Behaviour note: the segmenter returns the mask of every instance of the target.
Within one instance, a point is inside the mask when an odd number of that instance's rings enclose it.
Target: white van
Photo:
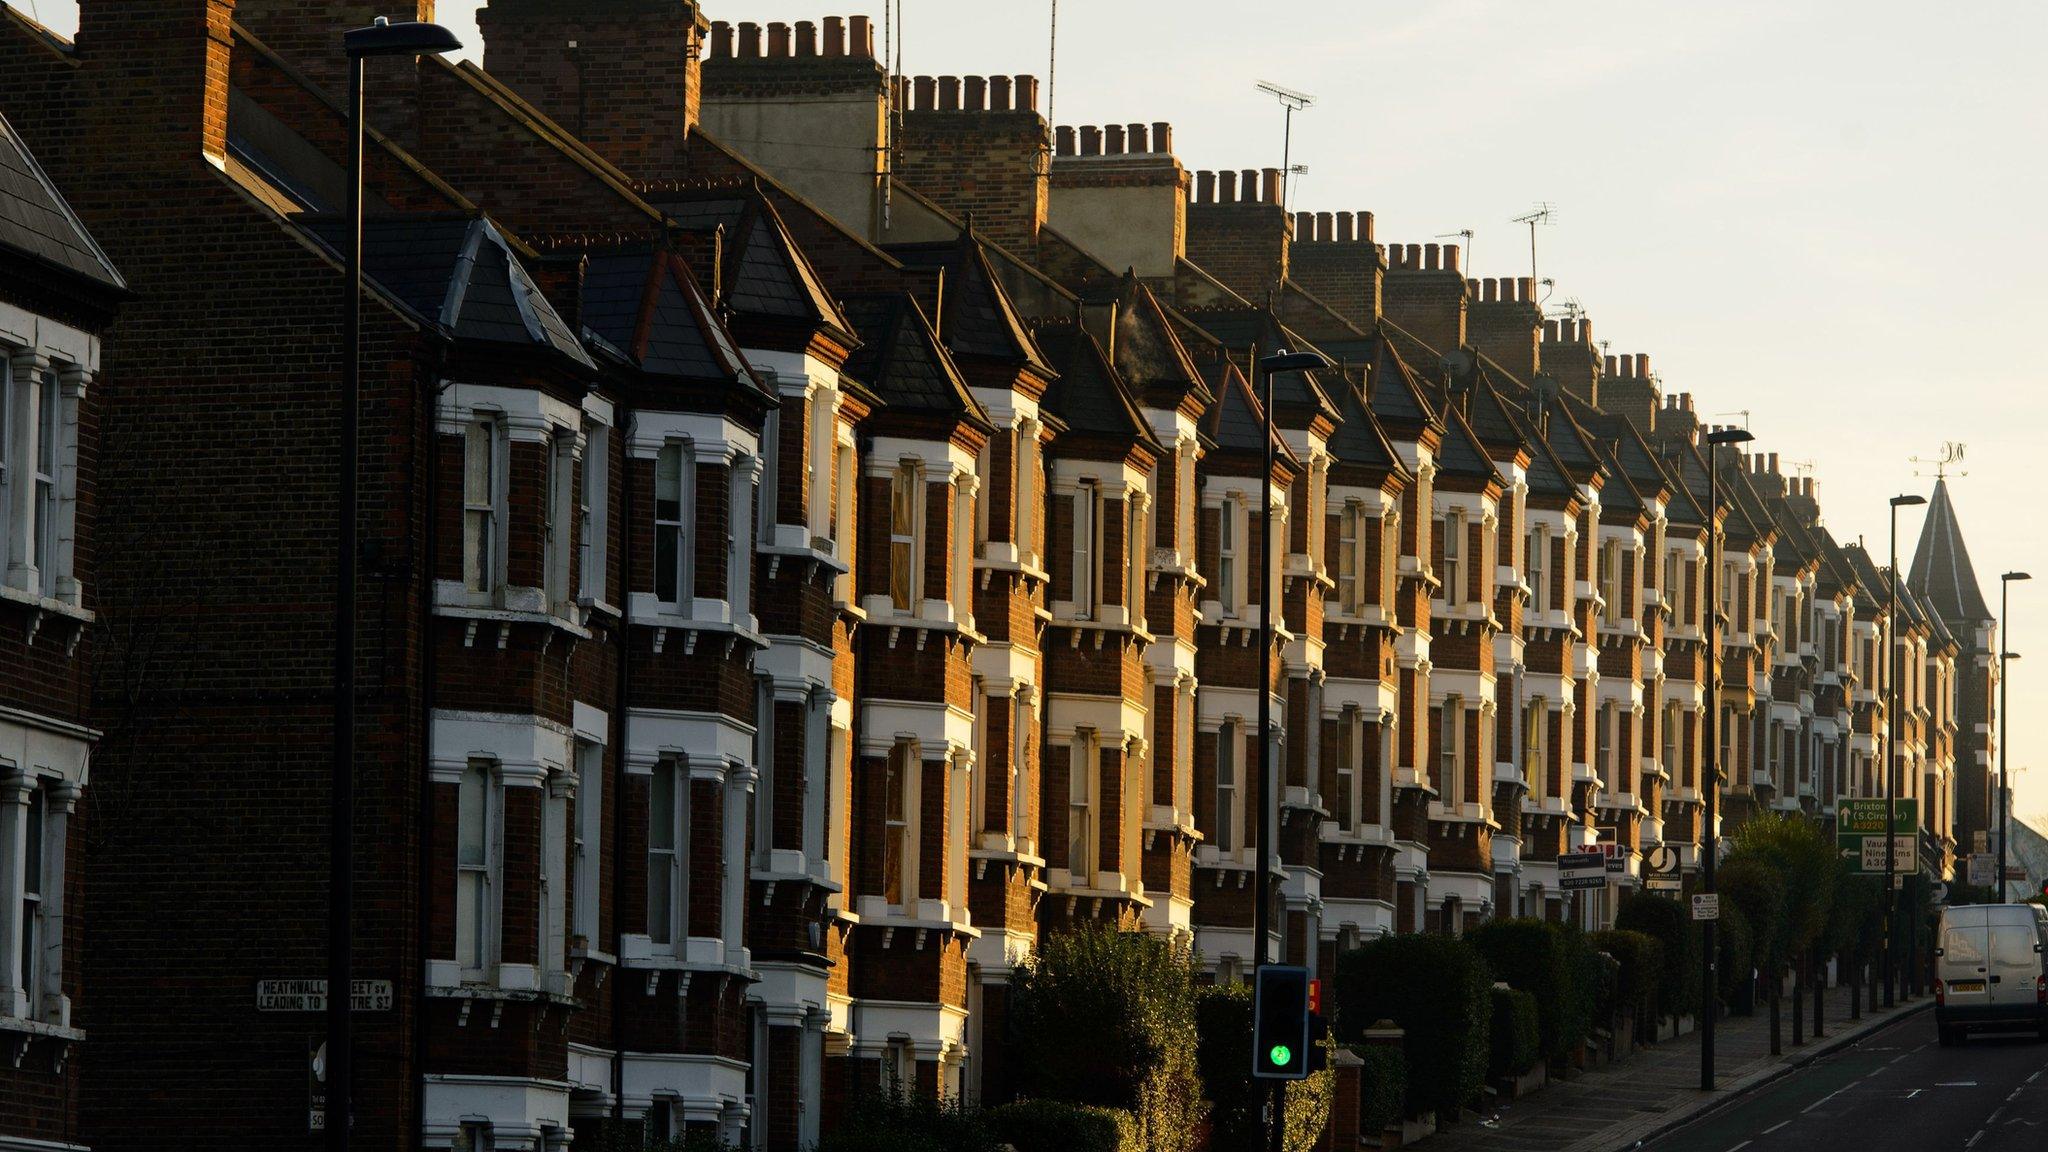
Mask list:
[[[2048,910],[2029,903],[1952,906],[1942,911],[1936,948],[1935,1013],[1940,1045],[1956,1046],[1970,1030],[2032,1030],[2048,1041],[2048,965]]]

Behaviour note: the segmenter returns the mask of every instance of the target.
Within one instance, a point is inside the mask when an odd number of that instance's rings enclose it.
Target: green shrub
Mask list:
[[[1746,859],[1757,858],[1777,874],[1782,883],[1784,904],[1780,929],[1782,936],[1773,955],[1780,964],[1808,956],[1824,939],[1841,870],[1835,840],[1824,834],[1818,823],[1802,815],[1766,813],[1746,823],[1737,833],[1726,867]]]
[[[1390,1047],[1357,1045],[1350,1048],[1361,1060],[1359,1116],[1360,1134],[1376,1140],[1383,1130],[1400,1119],[1404,1110],[1407,1087],[1405,1059],[1400,1052]],[[1212,1142],[1214,1149],[1234,1146]]]
[[[1748,919],[1739,904],[1723,901],[1716,929],[1716,943],[1719,995],[1732,1014],[1747,1014],[1754,1008],[1749,996],[1753,986],[1751,975],[1754,965],[1754,946]]]
[[[1788,955],[1786,888],[1784,878],[1760,856],[1732,856],[1717,869],[1716,885],[1724,911],[1731,903],[1740,908],[1750,931],[1752,965],[1770,974],[1782,971]]]
[[[1550,922],[1545,925],[1556,941],[1563,957],[1567,978],[1565,994],[1560,1002],[1559,1048],[1550,1054],[1560,1058],[1568,1058],[1583,1047],[1590,1036],[1596,1011],[1608,998],[1607,988],[1610,983],[1610,964],[1595,951],[1582,931],[1570,923]]]
[[[1615,921],[1616,928],[1640,932],[1657,940],[1661,947],[1662,971],[1657,987],[1657,1009],[1660,1014],[1677,1017],[1695,1012],[1699,1002],[1699,933],[1685,906],[1676,899],[1656,893],[1636,893],[1622,902]]]
[[[984,1115],[985,1126],[994,1138],[1012,1146],[1018,1152],[1143,1152],[1134,1118],[1126,1111],[1041,1099],[1017,1101],[988,1110]]]
[[[1189,947],[1146,934],[1093,927],[1043,936],[1029,965],[1012,978],[1011,1041],[1027,1095],[1128,1111],[1134,1115],[1145,1147],[1152,1152],[1184,1152],[1194,1146],[1201,1115],[1201,1086],[1196,1067],[1195,960]]]
[[[1573,1031],[1574,998],[1572,956],[1567,938],[1541,919],[1523,918],[1488,922],[1473,930],[1467,937],[1486,960],[1494,978],[1532,996],[1538,1013],[1540,1051],[1545,1057],[1562,1058],[1584,1037],[1583,1024]]]
[[[1335,976],[1338,1041],[1353,1044],[1378,1020],[1390,1019],[1404,1029],[1408,1076],[1407,1105],[1411,1112],[1436,1112],[1449,1118],[1477,1096],[1482,1086],[1489,1049],[1491,977],[1479,952],[1465,941],[1444,935],[1387,936],[1339,957]]]
[[[997,1152],[1000,1143],[989,1134],[979,1114],[950,1100],[936,1100],[907,1092],[865,1094],[853,1101],[842,1121],[823,1134],[815,1152]]]
[[[1491,992],[1490,1053],[1488,1077],[1494,1079],[1518,1077],[1534,1066],[1542,1056],[1536,1000],[1530,993],[1496,985]]]
[[[1664,974],[1661,946],[1657,940],[1643,933],[1624,930],[1609,930],[1591,934],[1590,940],[1594,947],[1612,957],[1618,966],[1611,1008],[1617,1011],[1633,1011],[1638,1020],[1645,1020],[1654,1012],[1656,991]]]
[[[1252,1020],[1253,998],[1251,986],[1240,983],[1228,983],[1202,989],[1195,1006],[1198,1032],[1197,1064],[1204,1095],[1210,1103],[1210,1147],[1217,1148],[1252,1147],[1256,1139],[1264,1100],[1251,1075]]]

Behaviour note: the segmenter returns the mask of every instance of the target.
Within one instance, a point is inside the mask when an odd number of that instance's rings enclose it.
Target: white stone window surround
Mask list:
[[[639,708],[630,711],[630,744],[625,752],[623,774],[651,778],[657,764],[666,759],[678,766],[678,811],[685,811],[686,781],[708,781],[722,785],[721,827],[729,861],[721,896],[720,936],[689,937],[686,906],[670,942],[657,944],[644,932],[623,934],[620,963],[628,968],[701,970],[710,969],[743,974],[750,972],[750,957],[741,932],[749,870],[742,850],[730,847],[745,844],[748,805],[759,777],[753,761],[757,727],[717,713]],[[687,861],[689,824],[685,818],[678,829],[677,860]],[[679,886],[688,881],[688,871],[679,865]]]
[[[610,535],[612,520],[610,485],[612,477],[611,447],[617,434],[615,409],[610,401],[594,394],[585,398],[583,406],[583,442],[579,455],[583,469],[579,506],[581,518],[578,529],[581,546],[579,600],[583,606],[616,615],[616,608],[609,603]]]
[[[457,785],[473,762],[488,766],[490,807],[486,826],[492,901],[503,900],[503,793],[510,788],[543,788],[542,805],[564,802],[573,792],[575,742],[591,736],[584,722],[572,727],[536,715],[439,709],[433,713],[431,783]],[[473,990],[566,996],[563,979],[548,987],[540,963],[507,963],[502,954],[502,908],[494,906],[486,909],[485,943],[490,953],[481,979],[465,975],[459,958],[428,958],[427,963],[429,989],[442,993]],[[577,717],[581,722],[602,714],[592,710]],[[564,875],[566,857],[554,873]],[[453,843],[440,850],[454,853]]]
[[[1138,549],[1141,542],[1127,538],[1122,554],[1112,556],[1106,551],[1107,529],[1112,517],[1117,517],[1128,535],[1135,507],[1140,528],[1150,507],[1149,473],[1120,462],[1059,458],[1047,483],[1052,499],[1072,499],[1078,525],[1082,500],[1094,496],[1089,518],[1093,530],[1085,554],[1078,541],[1071,547],[1069,596],[1052,602],[1055,619],[1090,621],[1110,627],[1133,627],[1142,613],[1141,590],[1127,587],[1121,603],[1112,603],[1103,596],[1109,564],[1121,565],[1128,579],[1135,566],[1139,584],[1144,580]],[[1085,601],[1077,601],[1072,594],[1085,583],[1090,593]]]
[[[63,988],[65,965],[64,935],[69,822],[89,777],[90,749],[99,734],[90,729],[11,709],[0,709],[0,1031],[26,1031],[75,1039],[83,1035],[71,1028],[71,1004]],[[41,946],[32,989],[21,969],[25,906],[24,888],[31,799],[39,800],[42,817],[39,896],[34,929]]]
[[[924,627],[973,629],[971,605],[956,605],[947,594],[950,588],[931,589],[923,578],[930,542],[928,509],[933,487],[944,487],[953,503],[952,522],[964,541],[972,538],[971,501],[976,490],[975,457],[957,444],[878,436],[871,444],[862,465],[863,477],[893,479],[906,465],[917,469],[923,481],[919,489],[922,500],[914,512],[910,604],[908,612],[896,609],[885,581],[881,591],[862,594],[860,606],[872,623]],[[971,549],[957,549],[949,555],[948,573],[961,563],[971,563]],[[885,507],[883,520],[877,525],[886,534],[891,526]]]
[[[79,408],[90,384],[97,359],[96,340],[83,347],[12,343],[4,314],[0,314],[0,434],[0,597],[84,619],[82,588],[73,569],[77,526]],[[87,363],[67,358],[67,353],[88,355]],[[42,451],[45,439],[54,443],[51,452]]]
[[[492,1152],[560,1152],[570,1137],[569,1112],[571,1085],[565,1081],[538,1078],[447,1073],[422,1075],[423,1101],[422,1146],[431,1149],[456,1149],[466,1126],[480,1126],[489,1132]]]
[[[609,962],[613,958],[602,951],[600,913],[605,881],[604,870],[608,853],[604,850],[606,824],[603,814],[603,800],[608,784],[605,761],[609,743],[610,718],[605,712],[579,701],[574,704],[572,749],[577,777],[575,806],[577,860],[573,873],[573,913],[568,932],[584,938],[583,953]]]
[[[837,432],[844,395],[838,371],[812,354],[744,347],[742,354],[758,373],[771,384],[782,401],[782,410],[770,413],[761,441],[763,467],[759,546],[764,551],[807,554],[823,558],[838,559],[830,540],[829,525],[838,495],[833,486],[832,455],[837,445]],[[782,417],[796,410],[806,414],[804,457],[811,474],[802,524],[780,521],[779,487],[782,482],[779,437],[789,421]]]
[[[1219,516],[1219,557],[1217,579],[1208,589],[1215,597],[1201,601],[1201,615],[1205,621],[1223,621],[1251,626],[1258,622],[1258,606],[1249,603],[1249,565],[1258,559],[1249,550],[1249,535],[1261,485],[1257,477],[1210,476],[1203,479],[1200,507],[1215,510]],[[1284,627],[1280,579],[1283,567],[1284,551],[1273,546],[1275,541],[1286,540],[1289,529],[1288,490],[1277,485],[1272,492],[1272,540],[1267,542],[1266,579],[1273,582],[1276,632]],[[1229,515],[1230,548],[1220,547],[1225,538],[1221,518]]]
[[[713,599],[691,596],[688,605],[661,602],[654,590],[628,589],[627,609],[633,623],[657,627],[739,632],[751,636],[757,631],[745,583],[736,576],[752,570],[751,550],[740,543],[751,538],[755,512],[752,501],[762,470],[760,436],[735,421],[711,414],[637,410],[626,441],[626,460],[655,464],[666,447],[682,446],[685,462],[684,538],[694,543],[694,470],[708,465],[728,468],[729,521],[734,527],[733,546],[728,547],[727,599]],[[693,563],[685,565],[682,579],[694,577]],[[652,520],[653,508],[642,514]]]
[[[859,756],[878,760],[908,754],[907,770],[901,782],[905,829],[900,901],[891,903],[882,892],[857,895],[855,910],[863,922],[973,931],[966,898],[969,782],[975,766],[972,714],[962,709],[945,708],[943,735],[922,732],[931,710],[915,705],[872,703],[867,706]],[[947,824],[935,830],[923,827],[921,801],[929,763],[946,763]],[[923,879],[919,866],[923,837],[935,833],[946,839],[940,856],[947,864],[938,899],[919,895]]]
[[[1046,433],[1037,401],[1012,389],[972,388],[998,435],[1012,436],[1010,540],[991,540],[990,510],[984,504],[978,514],[979,529],[974,537],[980,546],[975,558],[999,567],[1016,566],[1042,576],[1044,564],[1039,542],[1044,506],[1041,496],[1045,477],[1042,436]],[[988,477],[985,468],[975,472],[980,481]]]

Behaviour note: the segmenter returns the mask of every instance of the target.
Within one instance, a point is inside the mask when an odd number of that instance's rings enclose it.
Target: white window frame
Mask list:
[[[47,973],[50,899],[48,788],[31,776],[26,782],[26,796],[17,817],[21,823],[21,872],[9,889],[20,904],[18,957],[6,957],[6,961],[17,965],[15,986],[21,991],[26,1020],[42,1019],[44,987]],[[31,890],[30,877],[35,881]]]
[[[1465,706],[1462,696],[1446,696],[1440,708],[1438,761],[1439,767],[1438,787],[1446,808],[1456,813],[1466,803],[1465,758]]]
[[[16,471],[17,446],[15,442],[15,432],[18,423],[16,409],[25,390],[16,388],[16,375],[12,358],[0,358],[0,579],[5,579],[11,558],[12,538],[10,530],[14,519],[13,485]]]
[[[995,698],[990,695],[985,678],[975,674],[971,677],[972,735],[975,768],[970,795],[970,821],[974,837],[969,844],[978,847],[980,835],[988,830],[988,791],[990,784],[988,767],[991,762],[989,721]]]
[[[1037,847],[1031,804],[1035,787],[1035,777],[1026,770],[1029,760],[1031,735],[1036,729],[1035,710],[1026,692],[1015,692],[1013,696],[1012,760],[1010,777],[1012,790],[1010,821],[1012,841],[1019,853],[1034,853]]]
[[[1466,536],[1464,511],[1453,508],[1443,518],[1443,552],[1444,570],[1442,574],[1443,601],[1447,607],[1456,608],[1466,602],[1465,573],[1465,552]]]
[[[690,891],[685,863],[688,857],[691,820],[691,775],[686,761],[681,756],[663,756],[654,764],[649,783],[647,863],[647,906],[646,935],[657,950],[681,954],[685,949],[689,933]],[[654,876],[663,875],[667,883],[666,900],[657,903]],[[659,787],[664,776],[668,778],[670,794],[666,806],[659,802]],[[666,918],[665,933],[657,933],[657,908]],[[662,847],[655,833],[666,828],[668,845]]]
[[[1099,740],[1095,729],[1083,728],[1077,730],[1070,745],[1068,781],[1067,868],[1071,883],[1081,887],[1092,887],[1100,856],[1099,833],[1096,828],[1100,771]]]
[[[887,597],[896,612],[912,614],[918,613],[922,601],[924,564],[925,484],[922,465],[914,459],[904,459],[891,474]],[[899,584],[903,595],[898,596]]]
[[[575,801],[575,824],[572,848],[573,913],[569,933],[584,938],[586,949],[599,949],[601,937],[600,919],[605,851],[604,842],[603,800],[605,788],[604,744],[578,739],[573,748],[576,776]]]
[[[1683,752],[1681,740],[1683,713],[1680,705],[1676,702],[1667,702],[1665,706],[1661,766],[1675,783],[1683,779],[1678,766]]]
[[[971,477],[962,477],[952,486],[954,545],[950,550],[949,597],[957,623],[970,630],[973,626],[973,559],[982,551],[979,542],[971,546],[967,543],[972,537],[978,505],[986,501],[977,501],[978,482]]]
[[[463,485],[464,530],[463,539],[463,579],[468,595],[495,604],[502,598],[506,587],[506,525],[508,496],[507,471],[508,446],[504,419],[499,414],[480,412],[464,428]],[[485,471],[478,475],[479,464]]]
[[[1338,831],[1348,834],[1359,828],[1362,807],[1360,794],[1362,774],[1363,730],[1362,716],[1356,707],[1348,706],[1339,714],[1335,771],[1336,788],[1332,803]]]
[[[900,740],[890,749],[884,768],[884,791],[882,808],[883,864],[883,900],[892,907],[909,908],[916,904],[918,888],[917,808],[922,765],[918,744],[911,740]],[[891,773],[894,777],[895,792],[889,792]],[[890,863],[893,850],[894,866]]]
[[[1527,575],[1531,590],[1531,611],[1535,613],[1548,613],[1551,609],[1551,596],[1550,573],[1551,567],[1550,526],[1540,522],[1531,528],[1527,545]]]
[[[1345,502],[1340,512],[1336,582],[1337,588],[1337,602],[1343,612],[1353,615],[1363,615],[1364,598],[1361,593],[1364,576],[1363,503],[1354,499]]]
[[[1074,618],[1078,620],[1090,620],[1095,618],[1100,600],[1100,563],[1103,503],[1099,487],[1092,479],[1079,482],[1070,500],[1072,541],[1069,596]]]
[[[656,454],[654,504],[655,545],[653,560],[656,570],[652,592],[657,603],[685,615],[691,614],[694,600],[694,507],[697,468],[692,447],[687,441],[668,441]],[[663,539],[672,539],[672,556],[665,572],[661,557]],[[671,459],[674,463],[673,476],[664,477],[663,471]],[[663,516],[663,503],[673,504],[673,516]],[[664,580],[674,580],[668,595],[664,595]]]
[[[1399,536],[1401,521],[1398,509],[1393,509],[1380,517],[1381,552],[1379,602],[1383,614],[1390,618],[1394,615],[1395,607],[1394,603],[1400,550]]]
[[[38,572],[38,590],[43,597],[54,598],[62,565],[60,557],[60,479],[64,463],[62,390],[55,372],[46,368],[38,374],[33,386],[38,396],[36,445],[29,459],[32,463],[34,544],[33,562]]]
[[[1239,593],[1241,542],[1239,519],[1240,503],[1235,497],[1225,496],[1219,504],[1218,527],[1217,600],[1225,616],[1235,616],[1242,601]]]
[[[569,866],[569,802],[576,792],[574,771],[551,770],[541,794],[541,849],[536,871],[536,905],[538,932],[539,971],[546,991],[567,995],[568,916]]]
[[[1019,562],[1028,567],[1039,566],[1038,529],[1038,463],[1040,446],[1038,439],[1039,424],[1034,420],[1019,420],[1013,434],[1014,478],[1012,497],[1014,542]]]
[[[1145,611],[1144,606],[1149,518],[1146,514],[1146,502],[1141,495],[1134,492],[1126,496],[1126,553],[1125,592],[1130,625],[1141,630],[1145,625]]]
[[[610,463],[609,428],[598,422],[586,422],[578,510],[580,596],[587,604],[605,601],[608,584],[608,552]]]
[[[1523,719],[1523,737],[1524,777],[1530,795],[1539,802],[1547,798],[1548,772],[1547,756],[1548,748],[1548,708],[1546,700],[1540,697],[1530,701],[1526,707]]]
[[[1242,834],[1243,724],[1233,719],[1225,721],[1218,731],[1215,762],[1216,824],[1214,831],[1217,851],[1227,857],[1239,850]]]
[[[544,489],[543,526],[543,595],[551,610],[556,610],[570,602],[570,569],[574,536],[573,524],[576,496],[574,485],[575,443],[573,434],[557,432],[548,438]]]
[[[1600,703],[1596,716],[1596,764],[1603,787],[1611,797],[1623,794],[1619,777],[1618,719],[1619,709],[1612,700]]]
[[[497,763],[474,758],[466,764],[458,781],[456,856],[456,964],[463,982],[493,982],[502,954],[502,869],[503,787]],[[465,840],[473,813],[477,824],[478,852],[473,857]]]
[[[760,481],[760,459],[750,454],[742,453],[735,457],[729,471],[730,524],[734,527],[725,544],[726,592],[725,600],[732,620],[738,626],[751,628],[753,562],[754,558],[756,509],[762,487]]]

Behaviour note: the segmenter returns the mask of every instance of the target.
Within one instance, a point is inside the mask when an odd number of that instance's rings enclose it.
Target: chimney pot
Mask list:
[[[1169,122],[1155,122],[1152,126],[1153,147],[1156,152],[1163,153],[1171,153],[1173,149],[1173,131]]]
[[[1549,342],[1554,343],[1558,342],[1560,338],[1560,322],[1556,320],[1545,320],[1544,325],[1544,339]]]
[[[721,59],[731,57],[735,52],[734,29],[730,22],[718,21],[713,23],[711,57]]]
[[[988,110],[989,106],[986,76],[968,76],[964,80],[963,106],[965,110],[979,112]]]
[[[1609,355],[1604,358],[1604,374],[1609,377],[1615,377],[1619,375],[1618,370],[1617,357]]]
[[[1315,223],[1313,214],[1305,211],[1294,213],[1293,222],[1293,239],[1296,244],[1311,242],[1315,239]]]
[[[1366,242],[1373,242],[1375,238],[1374,216],[1370,211],[1364,211],[1357,214],[1359,240]]]
[[[1034,112],[1038,109],[1039,84],[1037,78],[1030,76],[1016,76],[1015,81],[1016,98],[1015,110]]]
[[[1258,198],[1258,172],[1254,170],[1242,170],[1240,174],[1239,195],[1241,203],[1256,203]]]
[[[1445,269],[1452,272],[1459,272],[1460,262],[1460,245],[1450,244],[1443,247]]]
[[[1336,214],[1336,238],[1339,242],[1350,243],[1356,241],[1355,215],[1349,211]]]
[[[1594,342],[1591,320],[1583,317],[1579,321],[1579,340],[1590,345]]]
[[[1536,299],[1536,286],[1534,278],[1518,278],[1516,282],[1518,292],[1517,299],[1521,302],[1533,303]]]
[[[1404,267],[1413,270],[1421,270],[1423,266],[1423,245],[1416,243],[1412,243],[1405,246],[1404,255],[1405,262]]]
[[[1337,236],[1336,214],[1328,212],[1315,214],[1314,221],[1314,232],[1316,240],[1324,242],[1334,241]]]
[[[1218,187],[1216,203],[1223,204],[1233,204],[1237,202],[1238,192],[1238,172],[1225,170],[1217,173]]]
[[[1056,154],[1060,156],[1074,156],[1076,151],[1076,134],[1073,126],[1060,126],[1055,130],[1056,146]]]
[[[1440,256],[1440,246],[1433,242],[1427,242],[1423,245],[1424,261],[1424,267],[1429,270],[1435,270],[1439,268]]]
[[[1217,202],[1217,174],[1213,171],[1201,171],[1196,174],[1197,203],[1210,204]]]
[[[960,78],[956,76],[942,76],[938,80],[939,110],[944,111],[961,111],[961,85]]]
[[[1269,204],[1280,205],[1284,203],[1283,184],[1283,176],[1279,169],[1265,169],[1262,173],[1262,201]]]
[[[1769,468],[1769,472],[1774,476],[1779,474],[1779,455],[1776,451],[1768,454]]]
[[[1126,131],[1124,126],[1113,124],[1104,127],[1104,152],[1108,155],[1122,155],[1126,153],[1127,149]]]
[[[1484,298],[1486,302],[1497,302],[1500,297],[1501,280],[1496,278],[1487,278],[1481,283],[1484,290]]]
[[[917,76],[912,79],[914,94],[913,110],[930,111],[937,107],[937,80],[930,76]]]
[[[1127,150],[1133,154],[1149,154],[1152,150],[1149,143],[1149,131],[1148,126],[1142,123],[1135,123],[1127,126]]]
[[[773,22],[768,25],[768,55],[775,58],[789,57],[792,53],[791,30],[789,24],[782,22]]]
[[[871,59],[875,57],[872,19],[864,15],[856,15],[849,18],[848,25],[849,33],[849,55],[859,58]]]
[[[846,55],[846,24],[843,17],[835,16],[826,16],[823,21],[823,55],[832,58],[838,58]]]
[[[762,54],[762,26],[754,22],[741,22],[738,26],[738,54],[740,58],[759,58]]]
[[[989,108],[993,111],[1010,111],[1013,107],[1013,79],[1008,76],[993,76],[988,78],[989,92]],[[1071,132],[1071,127],[1065,131]]]
[[[1081,155],[1086,156],[1098,156],[1102,154],[1103,148],[1103,130],[1098,126],[1089,125],[1081,127],[1079,132],[1081,145]]]
[[[796,55],[800,57],[812,57],[818,55],[818,32],[817,25],[810,21],[800,21],[795,24]]]
[[[1650,378],[1650,357],[1646,354],[1637,354],[1635,358],[1636,375],[1646,380]]]

